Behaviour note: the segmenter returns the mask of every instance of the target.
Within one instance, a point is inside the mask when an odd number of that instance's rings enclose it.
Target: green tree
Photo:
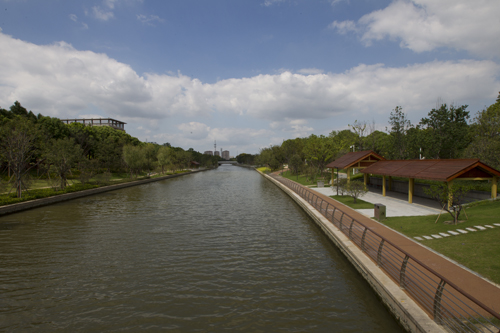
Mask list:
[[[349,152],[350,150],[350,146],[355,145],[357,139],[356,134],[349,130],[343,130],[341,131],[332,131],[329,135],[329,137],[332,141],[332,150],[333,158],[335,159]]]
[[[41,133],[37,126],[31,121],[26,118],[17,116],[12,119],[4,123],[0,129],[0,154],[7,163],[9,170],[12,174],[9,181],[16,190],[18,199],[22,196],[23,190],[27,190],[28,186],[29,170],[38,165],[37,157],[39,156],[42,143],[41,137]]]
[[[128,145],[123,146],[123,158],[130,171],[131,177],[135,174],[136,179],[141,170],[142,170],[145,163],[145,155],[143,150],[140,146]]]
[[[299,172],[303,165],[303,162],[299,154],[294,154],[290,159],[289,163],[288,161],[289,168],[292,172],[294,174],[298,176]]]
[[[481,161],[494,168],[500,169],[500,92],[495,104],[491,104],[487,109],[478,112],[471,125],[471,135],[472,141],[464,152],[464,157],[469,158],[479,158]]]
[[[322,135],[318,136],[311,134],[307,139],[304,149],[308,163],[315,166],[318,174],[319,173],[321,177],[325,168],[328,163],[332,160],[334,152],[333,151],[333,143],[331,139]]]
[[[390,137],[389,158],[394,159],[400,160],[408,158],[408,153],[407,148],[408,144],[407,139],[407,132],[413,127],[410,121],[407,116],[403,111],[402,107],[396,106],[394,110],[391,113],[389,119],[390,128],[389,133]]]
[[[170,147],[166,146],[161,146],[158,150],[157,157],[158,163],[161,168],[162,175],[164,172],[164,167],[170,164],[171,164],[170,157]]]
[[[355,120],[354,124],[350,124],[347,126],[351,127],[353,132],[356,136],[356,147],[358,151],[362,151],[365,149],[364,146],[364,138],[367,127],[367,122],[363,121],[358,122],[358,120]]]
[[[359,181],[352,181],[350,182],[345,184],[345,189],[348,195],[352,197],[355,203],[357,202],[357,198],[358,198],[366,194],[368,191],[367,187],[363,182]]]
[[[56,118],[48,117],[42,117],[37,121],[42,131],[48,139],[46,140],[55,139],[60,139],[69,137],[70,131],[67,125],[63,123],[60,119]]]
[[[458,158],[470,142],[469,132],[468,134],[469,126],[466,120],[470,118],[466,104],[459,107],[449,106],[442,104],[439,109],[432,109],[429,113],[427,118],[422,118],[420,124],[425,131],[423,136],[424,142],[423,153],[426,158],[447,159]]]
[[[439,185],[433,185],[428,189],[424,188],[424,192],[440,203],[442,209],[448,212],[452,217],[455,225],[459,224],[458,223],[459,217],[463,209],[463,204],[465,203],[465,199],[467,195],[473,188],[470,184],[466,183],[458,182],[453,182],[450,187],[447,183],[443,183]]]
[[[157,160],[157,145],[150,143],[146,143],[143,147],[144,152],[145,156],[145,163],[144,167],[148,170],[148,174],[149,173],[156,168],[155,167]]]
[[[80,161],[83,156],[81,147],[77,144],[73,138],[64,138],[62,139],[54,140],[47,146],[45,155],[47,163],[50,163],[50,171],[56,174],[60,181],[60,188],[64,189],[67,183],[67,175],[75,164]]]
[[[304,146],[304,139],[298,138],[294,138],[296,139],[292,139],[286,140],[284,141],[281,146],[282,150],[282,154],[284,155],[284,159],[285,163],[290,163],[290,159],[295,155],[299,155],[300,158],[303,159],[305,158],[303,150]]]

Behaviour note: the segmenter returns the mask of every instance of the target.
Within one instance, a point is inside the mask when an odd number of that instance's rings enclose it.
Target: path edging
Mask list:
[[[133,181],[120,184],[112,185],[69,193],[57,195],[45,198],[38,199],[2,206],[0,208],[0,216],[15,213],[26,210],[61,202],[74,199],[97,194],[120,189],[144,184],[182,176],[208,170],[211,169],[203,169],[194,171],[148,179]]]
[[[257,170],[262,175],[272,182],[291,197],[314,221],[347,258],[369,284],[389,310],[406,330],[410,332],[445,332],[445,330],[435,322],[394,282],[368,257],[355,245],[337,228],[313,207],[294,192],[284,185],[267,175]]]

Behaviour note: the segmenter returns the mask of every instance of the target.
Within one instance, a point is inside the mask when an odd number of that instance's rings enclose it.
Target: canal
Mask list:
[[[229,331],[268,332],[402,332],[400,328],[365,281],[305,213],[279,189],[253,170],[231,166],[222,166],[214,170],[115,191],[0,217],[0,331],[137,331],[208,332]]]

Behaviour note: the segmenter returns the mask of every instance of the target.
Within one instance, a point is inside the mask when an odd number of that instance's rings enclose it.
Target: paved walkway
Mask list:
[[[441,208],[437,202],[429,199],[414,197],[413,204],[408,203],[407,195],[400,193],[387,191],[386,196],[382,196],[381,192],[371,189],[366,195],[365,195],[360,198],[366,202],[382,204],[386,206],[386,216],[390,217],[395,216],[412,216],[435,215],[440,214]],[[324,195],[329,196],[336,195],[336,186],[331,187],[317,188],[310,188]],[[359,209],[358,212],[368,217],[374,217],[374,209]]]

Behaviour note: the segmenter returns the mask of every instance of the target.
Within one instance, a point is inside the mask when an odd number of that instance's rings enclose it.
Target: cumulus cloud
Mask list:
[[[357,66],[343,73],[314,74],[308,75],[286,71],[279,74],[264,74],[246,78],[237,78],[222,80],[210,85],[178,73],[169,75],[152,73],[139,75],[128,65],[117,61],[104,54],[77,50],[69,44],[62,42],[42,46],[15,39],[0,32],[0,105],[10,105],[17,100],[30,109],[47,115],[69,118],[84,113],[100,113],[126,121],[132,119],[147,121],[169,118],[176,115],[184,117],[207,117],[216,113],[234,114],[274,122],[288,121],[289,128],[298,132],[308,130],[306,123],[291,123],[295,120],[325,119],[341,114],[360,115],[388,111],[401,104],[408,112],[412,109],[428,109],[429,105],[434,105],[437,97],[447,101],[459,100],[470,101],[496,97],[500,66],[492,61],[465,60],[461,61],[439,61],[396,68],[388,67],[382,64]],[[198,136],[205,132],[197,130]]]
[[[324,71],[320,69],[314,68],[304,68],[297,71],[297,72],[301,74],[308,75],[322,74]]]
[[[274,132],[266,129],[240,128],[226,127],[216,128],[212,128],[205,124],[195,122],[193,123],[185,123],[178,126],[181,130],[181,133],[161,133],[153,135],[153,140],[160,142],[168,142],[175,146],[181,143],[183,147],[201,146],[200,151],[213,150],[213,144],[216,140],[218,149],[230,150],[231,155],[236,155],[236,150],[250,152],[257,152],[261,146],[257,141],[274,136]],[[198,129],[202,135],[196,136],[195,133]],[[191,129],[194,132],[191,134]]]
[[[353,21],[334,22],[329,26],[336,29],[341,33],[358,30],[362,31],[361,38],[366,44],[387,38],[399,42],[401,47],[410,49],[416,52],[430,51],[442,47],[467,51],[475,55],[490,57],[498,57],[498,51],[500,47],[500,26],[497,15],[500,11],[500,2],[496,0],[479,0],[475,1],[463,0],[395,0],[386,8],[372,12],[364,16],[355,25]]]
[[[275,121],[270,123],[270,127],[274,130],[280,130],[281,132],[285,132],[289,133],[293,137],[301,137],[308,136],[315,128],[307,126],[308,122],[306,119],[289,119],[287,118],[281,121]]]
[[[178,127],[182,132],[185,138],[186,137],[195,140],[206,139],[210,131],[210,127],[205,124],[197,122],[190,122],[188,123],[183,123],[179,125],[178,126]]]

